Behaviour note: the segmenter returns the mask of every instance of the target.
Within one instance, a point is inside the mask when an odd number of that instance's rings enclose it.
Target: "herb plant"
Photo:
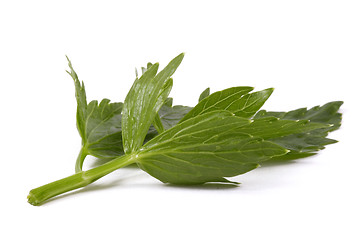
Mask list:
[[[76,121],[78,130],[82,140],[82,146],[75,164],[75,174],[59,180],[31,190],[28,196],[28,203],[35,205],[39,205],[48,199],[66,192],[83,187],[116,170],[131,164],[136,164],[143,170],[164,183],[177,184],[202,184],[210,182],[220,182],[236,184],[226,178],[243,174],[256,168],[266,161],[282,161],[301,158],[313,155],[327,144],[335,143],[337,141],[326,138],[329,132],[338,129],[341,123],[341,115],[338,111],[343,102],[339,101],[332,102],[309,109],[303,108],[288,112],[270,112],[260,109],[273,92],[272,88],[254,92],[252,87],[233,87],[210,94],[209,87],[201,93],[198,104],[193,108],[185,106],[173,106],[172,99],[168,97],[173,84],[172,76],[182,61],[184,54],[180,54],[169,63],[162,71],[158,72],[159,64],[148,63],[147,68],[142,68],[142,74],[139,78],[136,71],[136,78],[123,103],[111,103],[109,99],[104,99],[99,103],[95,101],[87,102],[84,83],[80,82],[69,59],[70,75],[74,80],[77,104]],[[81,168],[87,155],[92,155],[98,158],[111,160],[102,165],[85,171]]]

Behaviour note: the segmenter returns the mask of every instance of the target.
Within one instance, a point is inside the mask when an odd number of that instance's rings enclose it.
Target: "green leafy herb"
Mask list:
[[[336,101],[325,104],[322,107],[316,106],[308,110],[306,108],[302,108],[287,112],[268,112],[264,110],[259,111],[254,117],[254,119],[258,119],[272,117],[276,117],[281,119],[296,120],[307,120],[313,123],[320,123],[329,125],[327,127],[281,137],[277,137],[270,140],[290,150],[288,154],[282,157],[274,158],[274,160],[288,160],[306,157],[313,155],[318,151],[325,148],[326,145],[338,142],[332,139],[326,138],[329,132],[336,130],[341,126],[341,115],[338,111],[343,103],[342,101]]]
[[[82,146],[75,165],[76,172],[82,171],[83,163],[87,155],[91,155],[101,159],[112,159],[124,154],[122,138],[121,114],[123,107],[123,103],[119,102],[112,103],[107,99],[103,99],[98,105],[98,101],[94,100],[88,104],[87,101],[84,83],[79,81],[78,77],[69,59],[67,57],[69,66],[71,71],[67,71],[74,81],[75,87],[75,94],[77,102],[77,112],[76,117],[78,130],[82,140]],[[160,132],[164,130],[163,124],[165,124],[166,129],[174,125],[183,117],[186,112],[180,111],[181,106],[172,107],[172,98],[167,98],[160,111],[161,117],[157,114],[152,124],[158,129],[156,131],[153,126],[149,130],[146,137],[146,141],[152,138]],[[146,72],[148,68],[152,67],[153,63],[148,63],[146,68],[142,68],[142,75]],[[191,109],[188,107],[183,107],[186,109]]]
[[[131,153],[137,151],[142,145],[148,130],[159,110],[166,100],[169,94],[173,84],[171,77],[180,64],[185,54],[180,54],[167,65],[160,73],[156,75],[158,69],[158,65],[157,63],[151,66],[140,78],[135,81],[128,94],[124,102],[124,105],[122,113],[122,131],[124,151],[126,153]]]
[[[104,158],[109,159],[117,157],[123,153],[121,130],[121,112],[123,107],[123,103],[110,103],[110,100],[104,98],[98,105],[98,101],[91,101],[88,105],[87,101],[84,83],[80,83],[77,75],[73,68],[69,59],[68,58],[69,66],[72,72],[68,72],[74,80],[75,88],[76,92],[77,108],[76,120],[79,133],[82,139],[82,146],[76,164],[76,172],[80,172],[82,169],[83,162],[86,156],[90,154],[99,158]]]
[[[338,111],[343,102],[331,102],[321,107],[317,106],[308,110],[304,108],[288,112],[268,112],[260,109],[273,92],[272,88],[254,92],[252,87],[234,87],[210,94],[209,87],[201,93],[198,104],[193,108],[185,106],[173,106],[172,101],[168,96],[172,87],[173,81],[171,77],[180,64],[184,55],[180,54],[158,73],[159,64],[148,63],[146,68],[142,68],[142,74],[139,78],[136,70],[136,78],[123,103],[112,103],[106,98],[99,103],[95,101],[87,102],[84,84],[80,82],[69,60],[70,73],[75,83],[77,106],[77,127],[82,140],[82,147],[76,165],[76,174],[31,190],[28,196],[29,203],[39,205],[48,199],[63,193],[86,186],[113,171],[131,164],[136,164],[143,170],[164,183],[179,184],[201,184],[209,182],[220,182],[236,184],[226,179],[253,170],[263,163],[269,161],[295,159],[312,155],[325,146],[337,141],[326,138],[329,132],[338,129],[341,123],[341,115]],[[82,164],[88,154],[103,158],[113,158],[104,164],[82,172]]]

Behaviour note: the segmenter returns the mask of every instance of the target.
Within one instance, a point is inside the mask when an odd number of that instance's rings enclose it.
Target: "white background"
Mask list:
[[[300,1],[115,1],[5,1],[0,2],[0,104],[1,194],[0,199],[1,239],[233,239],[361,239],[359,227],[361,222],[360,191],[360,109],[359,84],[361,76],[361,1],[304,0]],[[162,67],[181,52],[187,53],[174,78],[173,96],[175,104],[194,106],[201,91],[207,87],[214,91],[233,86],[250,85],[259,90],[273,86],[276,90],[263,108],[284,111],[302,107],[310,107],[336,100],[343,100],[343,127],[329,136],[341,142],[330,146],[314,157],[276,166],[263,167],[233,179],[243,183],[235,188],[206,187],[169,187],[137,169],[130,168],[116,171],[84,189],[62,196],[39,207],[30,206],[25,199],[30,189],[72,174],[80,140],[75,125],[76,106],[73,82],[66,73],[67,65],[65,54],[71,59],[80,79],[84,80],[89,100],[106,98],[122,102],[134,79],[134,68],[143,66],[149,61],[159,61]],[[93,167],[97,162],[87,157],[86,168]]]

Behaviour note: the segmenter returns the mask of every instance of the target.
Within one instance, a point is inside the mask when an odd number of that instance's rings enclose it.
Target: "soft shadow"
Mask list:
[[[196,185],[182,185],[168,184],[164,184],[164,187],[178,188],[187,189],[206,190],[211,190],[228,189],[232,189],[240,187],[240,184],[232,183],[204,183],[206,184]]]
[[[41,204],[41,205],[45,204],[75,195],[77,195],[94,191],[99,191],[121,186],[123,182],[129,180],[127,179],[133,177],[131,176],[127,176],[129,177],[124,177],[120,179],[118,179],[108,183],[95,184],[91,184],[80,189],[73,190],[73,191],[56,196],[45,201]],[[182,185],[166,184],[160,183],[156,186],[171,188],[185,189],[202,190],[219,190],[234,189],[240,187],[240,185],[235,183],[207,183],[199,185]],[[140,184],[144,186],[146,184]],[[148,184],[151,185],[153,184]]]
[[[269,161],[263,162],[259,165],[261,165],[261,167],[270,167],[283,166],[297,164],[298,162],[299,161],[291,160],[286,160],[288,161],[282,160],[276,160],[272,161],[273,160]]]
[[[76,195],[90,192],[95,191],[99,191],[108,189],[120,186],[122,185],[122,183],[138,175],[140,171],[135,171],[137,172],[127,173],[123,173],[122,177],[119,178],[109,182],[109,181],[105,183],[98,183],[100,182],[93,183],[82,188],[73,190],[69,192],[56,196],[47,200],[42,203],[42,205],[48,203],[52,202],[52,201],[68,197],[74,195]]]
[[[262,163],[261,164],[262,167],[272,167],[279,166],[296,164],[301,162],[305,159],[309,159],[314,158],[317,153],[309,153],[309,154],[302,157],[298,156],[300,155],[295,155],[294,158],[282,159],[272,159]]]
[[[77,194],[88,193],[88,192],[104,190],[111,188],[121,186],[122,182],[126,181],[134,176],[134,174],[130,174],[132,175],[124,176],[119,179],[106,183],[91,184],[82,188],[66,193],[60,195],[52,198],[45,201],[42,205],[48,203]],[[241,187],[241,185],[236,183],[231,182],[227,183],[207,183],[199,185],[186,185],[164,184],[160,183],[156,185],[167,188],[189,189],[198,190],[220,190],[235,189]],[[262,168],[266,167],[270,167],[270,168],[278,166],[290,165],[295,164],[302,162],[302,158],[297,160],[275,160],[267,161],[261,164]],[[93,168],[101,165],[111,160],[95,159],[93,163],[90,166]],[[124,168],[139,169],[136,164],[132,164]],[[311,158],[311,156],[306,158]]]

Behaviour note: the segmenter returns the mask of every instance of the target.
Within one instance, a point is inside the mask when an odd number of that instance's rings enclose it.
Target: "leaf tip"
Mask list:
[[[65,56],[68,62],[68,66],[72,69],[72,64],[68,56],[66,54]]]
[[[176,58],[175,56],[174,60],[178,59],[176,60],[179,61],[179,63],[183,60],[185,53],[184,52],[180,53]]]

